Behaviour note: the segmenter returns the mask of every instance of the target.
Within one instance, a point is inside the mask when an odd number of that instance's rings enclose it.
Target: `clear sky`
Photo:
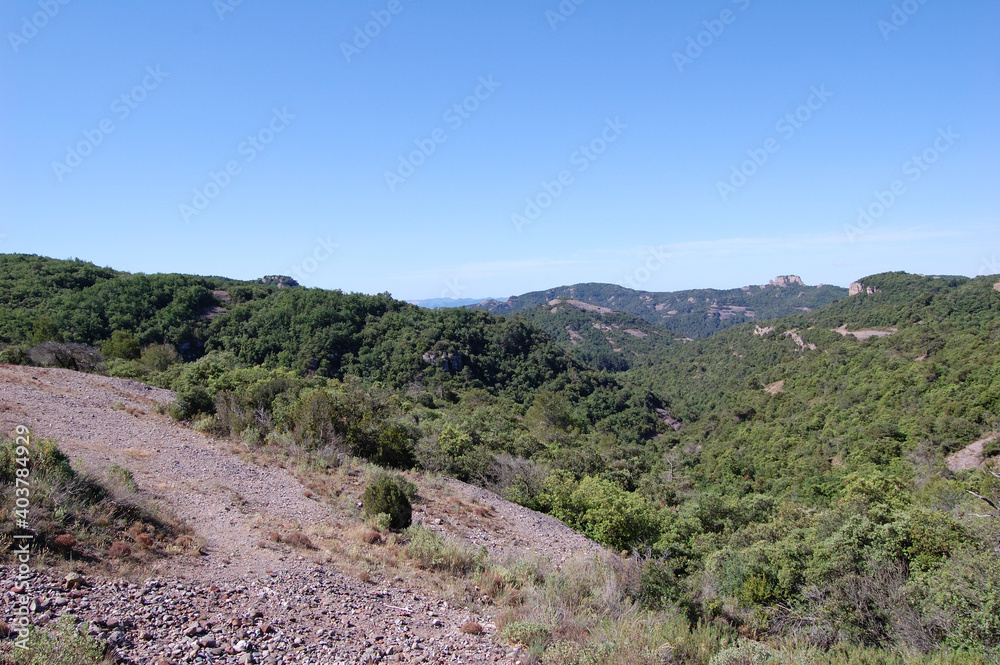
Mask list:
[[[135,272],[184,272],[249,278],[289,273],[306,285],[416,298],[503,296],[580,281],[616,282],[652,290],[741,286],[792,273],[811,283],[842,284],[886,270],[969,275],[1000,272],[1000,8],[996,0],[845,0],[838,2],[726,0],[692,3],[583,0],[507,0],[503,2],[188,0],[152,3],[69,0],[6,0],[0,10],[0,251],[76,258]]]

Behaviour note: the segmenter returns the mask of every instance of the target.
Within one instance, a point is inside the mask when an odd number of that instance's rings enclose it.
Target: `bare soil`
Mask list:
[[[169,589],[188,589],[209,615],[220,589],[232,591],[224,614],[214,619],[220,645],[229,639],[221,660],[180,657],[197,650],[190,642],[204,632],[185,637],[136,619],[118,647],[122,654],[143,658],[158,655],[171,662],[428,662],[428,647],[439,662],[514,662],[519,653],[499,643],[493,620],[434,598],[433,586],[400,578],[375,580],[377,587],[336,571],[322,545],[315,549],[261,546],[272,530],[349,537],[336,531],[355,518],[307,489],[290,471],[275,465],[259,466],[233,451],[233,442],[211,439],[163,415],[161,406],[173,402],[174,393],[132,381],[62,370],[0,365],[0,431],[10,434],[18,424],[28,426],[35,437],[53,437],[78,469],[98,475],[113,462],[132,471],[140,495],[184,521],[204,543],[203,556],[175,556],[158,561],[146,573]],[[554,568],[572,557],[607,556],[607,551],[554,519],[506,501],[492,493],[449,479],[436,479],[431,488],[421,487],[422,500],[415,506],[414,519],[430,529],[487,549],[495,558],[541,558]],[[234,647],[238,643],[218,627],[262,604],[268,606],[267,616],[281,622],[287,648],[259,649],[256,661]],[[155,617],[124,594],[118,599],[114,580],[93,580],[91,605],[115,614]],[[297,617],[287,604],[302,606],[302,588],[322,599],[322,610]],[[483,624],[484,636],[461,634],[459,627],[471,619]],[[363,607],[364,621],[340,618],[356,616]],[[360,644],[355,660],[349,645]],[[132,596],[145,594],[140,582]],[[42,571],[42,576],[59,576],[57,571]],[[319,629],[327,639],[316,640]]]

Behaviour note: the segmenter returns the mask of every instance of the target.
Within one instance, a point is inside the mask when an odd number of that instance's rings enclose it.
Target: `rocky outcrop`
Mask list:
[[[608,308],[599,306],[573,299],[557,298],[548,302],[549,306],[553,307],[552,313],[558,312],[558,305],[566,304],[582,311],[595,312],[603,315],[615,313],[615,310]]]
[[[461,354],[426,352],[422,355],[422,360],[426,363],[430,365],[436,366],[452,374],[460,372],[463,367]]]
[[[793,275],[785,275],[783,276],[778,276],[769,282],[769,286],[775,286],[781,288],[787,288],[793,285],[806,286],[799,276]]]
[[[299,283],[291,277],[282,275],[268,275],[259,280],[260,283],[268,286],[274,286],[278,288],[290,288],[299,286]]]
[[[683,423],[679,420],[671,416],[669,412],[664,409],[659,408],[655,410],[661,420],[669,426],[675,431],[679,431],[683,427]]]
[[[859,341],[864,341],[873,337],[883,337],[891,335],[898,332],[898,328],[893,327],[885,329],[876,329],[849,331],[846,324],[831,330],[845,336],[851,335]]]
[[[849,288],[849,296],[854,296],[864,294],[872,295],[881,291],[879,288],[865,285],[860,281],[856,281],[851,284]]]

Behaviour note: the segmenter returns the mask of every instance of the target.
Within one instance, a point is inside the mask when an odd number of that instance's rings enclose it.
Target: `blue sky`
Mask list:
[[[811,283],[843,284],[883,270],[970,275],[1000,271],[1000,6],[992,0],[812,3],[748,0],[691,3],[519,0],[496,3],[435,3],[428,0],[366,0],[352,3],[183,0],[161,3],[8,0],[0,10],[0,251],[80,258],[130,271],[213,274],[247,278],[290,273],[306,285],[417,298],[501,296],[582,281],[625,283],[650,290],[738,286],[793,272]]]

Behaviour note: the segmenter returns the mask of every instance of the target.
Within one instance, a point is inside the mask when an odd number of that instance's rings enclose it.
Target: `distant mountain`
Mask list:
[[[474,305],[487,301],[497,302],[492,298],[434,298],[432,299],[414,300],[406,301],[411,304],[428,309],[456,308]]]
[[[671,292],[656,292],[638,291],[612,284],[589,283],[566,286],[511,297],[505,301],[489,300],[469,306],[502,315],[517,313],[564,298],[611,311],[623,312],[664,327],[682,337],[701,338],[733,326],[752,321],[768,320],[815,310],[847,297],[849,289],[828,285],[808,286],[797,276],[778,276],[767,285],[751,286],[727,290],[700,289]]]

